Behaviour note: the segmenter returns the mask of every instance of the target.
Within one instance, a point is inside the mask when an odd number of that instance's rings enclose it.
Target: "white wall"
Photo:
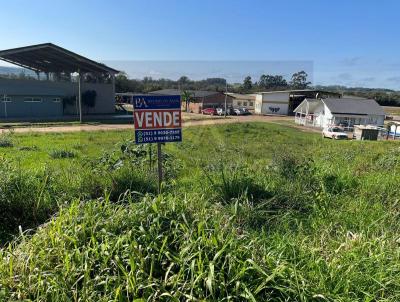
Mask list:
[[[270,114],[283,115],[287,115],[288,113],[288,104],[276,103],[267,103],[263,102],[261,112],[262,110],[262,114]]]
[[[258,94],[256,95],[255,106],[255,113],[258,114],[262,114],[262,94]]]
[[[314,113],[318,115],[317,120],[318,121],[317,123],[319,127],[324,128],[328,127],[331,123],[333,116],[331,112],[327,106],[323,103],[321,103],[317,108]]]
[[[262,102],[261,110],[260,114],[266,114],[287,115],[288,113],[289,101],[289,97],[290,93],[288,92],[274,92],[270,93],[263,93],[259,94],[256,96],[256,100],[261,100]],[[258,113],[257,111],[256,109],[256,113]]]

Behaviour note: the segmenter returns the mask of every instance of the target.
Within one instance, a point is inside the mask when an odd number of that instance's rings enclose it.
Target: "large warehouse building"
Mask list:
[[[50,43],[24,47],[0,51],[0,60],[34,71],[38,79],[0,78],[0,118],[27,120],[34,118],[57,118],[67,115],[81,116],[85,114],[111,114],[115,112],[115,76],[119,71]],[[91,93],[92,97],[84,98]]]

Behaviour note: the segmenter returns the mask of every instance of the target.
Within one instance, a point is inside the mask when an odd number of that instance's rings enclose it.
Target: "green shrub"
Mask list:
[[[250,170],[243,162],[229,163],[223,163],[222,161],[218,163],[209,165],[204,168],[205,175],[209,181],[211,193],[217,196],[217,199],[225,203],[229,202],[233,199],[243,197],[253,199],[258,199],[271,197],[271,194],[262,187],[255,176],[255,173]]]
[[[73,158],[74,158],[78,155],[73,151],[69,150],[52,150],[49,154],[51,158],[56,159]]]
[[[33,145],[34,146],[24,146],[18,147],[18,150],[23,151],[39,151],[39,148],[37,146]]]
[[[12,134],[6,133],[4,134],[0,134],[0,147],[13,147],[14,145],[12,137]]]

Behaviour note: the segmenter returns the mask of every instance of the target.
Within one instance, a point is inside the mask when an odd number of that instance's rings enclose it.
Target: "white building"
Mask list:
[[[306,98],[328,97],[335,97],[340,98],[341,94],[333,92],[324,91],[311,89],[305,89],[301,90],[272,91],[264,92],[259,92],[255,94],[255,114],[276,115],[291,115],[294,113],[294,109]]]
[[[354,125],[373,125],[380,126],[384,125],[385,113],[383,109],[375,100],[358,98],[326,98],[322,99],[306,99],[294,110],[295,114],[295,122],[298,124],[324,128],[333,125],[341,125],[351,127]]]
[[[255,114],[269,114],[284,115],[288,115],[289,111],[289,101],[290,91],[286,91],[282,92],[261,92],[256,95],[255,104]]]

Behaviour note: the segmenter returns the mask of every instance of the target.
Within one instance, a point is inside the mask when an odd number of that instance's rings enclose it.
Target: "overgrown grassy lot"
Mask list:
[[[395,107],[385,106],[383,107],[386,113],[392,115],[400,115],[400,107]]]
[[[391,141],[373,142],[323,140],[318,134],[308,133],[280,125],[261,123],[250,123],[189,128],[184,130],[184,143],[166,145],[164,163],[166,178],[162,194],[157,196],[155,173],[149,173],[148,147],[136,147],[132,141],[133,131],[56,134],[12,134],[0,137],[0,237],[3,246],[0,250],[0,301],[341,301],[400,301],[400,143]]]

